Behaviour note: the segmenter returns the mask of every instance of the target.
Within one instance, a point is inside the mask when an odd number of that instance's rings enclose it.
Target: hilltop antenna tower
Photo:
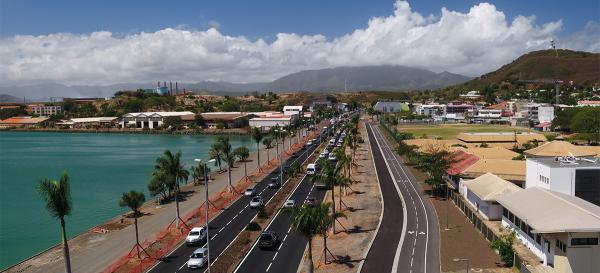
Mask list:
[[[550,43],[551,47],[555,52],[556,57],[558,57],[558,52],[556,48],[555,40],[551,40]]]

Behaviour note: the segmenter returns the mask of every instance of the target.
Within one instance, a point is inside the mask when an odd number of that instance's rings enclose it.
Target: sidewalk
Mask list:
[[[134,243],[134,226],[130,224],[121,229],[112,230],[106,233],[95,233],[90,230],[70,240],[69,245],[73,272],[88,273],[100,272],[113,262],[130,251]],[[151,239],[168,225],[175,218],[175,203],[173,202],[155,208],[154,201],[146,203],[142,211],[145,215],[138,219],[140,242]],[[7,272],[64,272],[64,265],[62,253],[62,244],[7,270]],[[182,187],[183,199],[180,203],[180,215],[185,215],[198,208],[204,200],[205,186],[189,184]],[[212,176],[214,180],[209,182],[209,191],[211,195],[220,192],[228,186],[228,176],[226,172]],[[244,177],[244,162],[237,162],[232,170],[232,184],[238,181]],[[267,151],[272,159],[276,156],[276,149],[265,150],[261,143],[260,159],[262,164],[267,163]],[[249,174],[257,168],[256,151],[248,159],[247,166]],[[122,216],[118,216],[107,222],[118,226]],[[285,140],[286,151],[289,147],[289,138]],[[292,144],[297,143],[298,137],[292,138]],[[100,226],[107,226],[105,222]],[[283,148],[280,143],[279,149]]]

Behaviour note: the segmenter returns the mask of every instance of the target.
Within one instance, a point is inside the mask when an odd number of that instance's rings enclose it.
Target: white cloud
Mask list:
[[[51,81],[66,84],[102,85],[123,82],[154,82],[158,80],[170,80],[184,82],[193,82],[205,80],[221,80],[239,82],[267,81],[299,70],[341,66],[392,64],[422,67],[436,71],[448,71],[470,75],[478,75],[495,69],[528,51],[547,48],[550,41],[561,28],[562,21],[551,22],[541,25],[535,24],[535,17],[518,16],[511,22],[507,22],[505,15],[492,4],[484,3],[474,6],[466,13],[451,11],[443,8],[439,16],[429,15],[425,16],[411,10],[407,2],[397,1],[394,6],[394,12],[391,16],[371,18],[367,27],[337,38],[330,38],[320,35],[299,35],[292,33],[279,33],[273,42],[228,36],[218,31],[218,23],[207,30],[190,30],[183,27],[169,28],[154,32],[119,36],[103,31],[83,35],[64,33],[36,36],[18,36],[0,39],[0,83],[20,85],[43,81]],[[600,51],[597,41],[588,41],[583,34],[574,38],[579,48]],[[598,33],[598,24],[591,26]]]

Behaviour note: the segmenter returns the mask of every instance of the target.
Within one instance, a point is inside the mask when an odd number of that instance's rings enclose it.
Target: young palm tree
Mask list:
[[[323,170],[319,173],[316,174],[311,177],[311,182],[315,183],[319,181],[323,182],[327,187],[331,189],[332,205],[332,217],[335,217],[336,213],[335,202],[335,192],[334,190],[336,185],[338,185],[339,171],[334,165],[327,160],[321,160],[320,166],[321,165],[323,166]],[[332,229],[334,234],[336,233],[335,224],[336,223],[332,223]],[[335,221],[335,218],[332,220]]]
[[[314,273],[314,266],[312,256],[312,241],[314,236],[322,233],[325,221],[329,218],[328,209],[323,209],[324,203],[314,207],[304,206],[294,208],[286,209],[283,211],[292,215],[292,230],[305,236],[309,240],[308,248],[307,273]]]
[[[267,161],[270,165],[270,155],[269,150],[273,148],[273,138],[270,136],[266,137],[262,140],[263,146],[264,144],[266,151],[267,149]]]
[[[128,207],[132,210],[134,219],[135,232],[136,242],[137,257],[140,258],[140,247],[143,251],[143,249],[139,243],[138,224],[137,219],[140,213],[139,209],[143,204],[145,200],[144,193],[133,190],[129,192],[123,193],[121,198],[119,202],[119,207]]]
[[[319,230],[323,237],[324,243],[323,256],[325,260],[325,264],[327,264],[327,253],[329,253],[335,258],[335,257],[330,251],[327,246],[327,231],[335,224],[333,219],[342,218],[346,218],[347,216],[340,212],[335,213],[335,215],[329,216],[330,206],[331,208],[331,203],[322,203],[315,207],[317,211],[316,213],[321,219],[319,227]]]
[[[256,143],[257,147],[257,168],[259,171],[261,170],[260,165],[260,145],[261,141],[263,138],[264,137],[262,132],[261,132],[260,128],[254,127],[253,127],[250,132],[252,137]]]
[[[199,163],[198,166],[192,166],[191,169],[191,175],[193,179],[194,183],[199,183],[199,181],[203,181],[205,177],[204,171],[205,171],[203,164]],[[206,180],[205,183],[207,182]]]
[[[243,146],[239,147],[237,147],[234,151],[234,153],[240,161],[244,162],[244,174],[246,179],[248,178],[247,171],[247,159],[248,159],[250,155],[249,150],[247,147]]]
[[[222,167],[223,153],[221,145],[221,143],[217,142],[212,145],[210,150],[209,151],[209,156],[211,159],[215,159],[215,165],[219,167],[219,171],[222,171]]]
[[[72,207],[70,192],[70,180],[67,172],[64,172],[60,179],[58,181],[45,178],[40,180],[36,189],[43,199],[47,210],[53,217],[60,220],[61,230],[61,237],[63,244],[63,255],[65,262],[65,269],[66,273],[71,273],[70,256],[66,232],[65,217],[70,214]]]
[[[179,202],[178,198],[179,192],[179,183],[183,181],[187,181],[189,174],[188,170],[185,169],[184,164],[181,163],[181,153],[179,150],[177,153],[173,154],[170,150],[166,150],[162,156],[156,159],[156,163],[155,168],[161,172],[165,179],[169,181],[174,182],[175,197],[176,207],[176,223],[177,229],[179,226],[179,221],[181,220],[179,212]]]

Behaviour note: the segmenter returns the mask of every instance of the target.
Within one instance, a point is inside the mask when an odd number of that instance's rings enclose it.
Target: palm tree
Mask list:
[[[334,189],[337,184],[338,186],[339,169],[332,165],[329,161],[325,159],[326,160],[320,160],[323,167],[323,170],[319,173],[316,174],[311,177],[311,182],[315,183],[319,181],[325,184],[329,188],[331,189],[332,205],[332,217],[334,217],[333,221],[335,221],[336,210],[335,205],[335,194]],[[333,233],[336,234],[335,223],[332,224]]]
[[[229,137],[219,137],[216,144],[217,144],[222,154],[222,159],[227,165],[228,178],[229,190],[233,192],[233,188],[231,178],[231,169],[234,165],[235,161],[235,156],[232,150],[232,147],[229,141]]]
[[[123,193],[121,198],[119,202],[119,207],[129,207],[133,213],[135,230],[136,242],[137,257],[140,258],[140,253],[139,248],[143,249],[139,243],[138,224],[137,219],[140,213],[139,209],[143,204],[145,200],[144,193],[133,190],[129,192]]]
[[[253,127],[250,132],[252,137],[255,141],[257,146],[257,168],[259,171],[261,170],[260,165],[260,143],[264,136],[260,129],[256,127]]]
[[[46,179],[45,178],[40,180],[36,189],[43,199],[47,210],[54,218],[58,218],[60,220],[61,230],[61,237],[63,245],[63,254],[65,262],[65,269],[66,273],[71,273],[70,257],[64,217],[70,214],[72,207],[70,192],[70,180],[67,172],[64,172],[59,181]]]
[[[219,171],[222,171],[222,167],[223,153],[221,145],[221,143],[217,142],[212,145],[210,150],[209,151],[209,156],[211,159],[215,159],[215,165],[219,167]]]
[[[179,212],[179,202],[178,198],[179,192],[179,182],[183,181],[187,181],[189,174],[188,170],[184,169],[184,164],[181,163],[181,151],[179,151],[174,155],[170,150],[166,150],[162,156],[156,159],[156,163],[155,168],[161,172],[162,172],[163,177],[169,181],[174,182],[175,197],[176,205],[176,223],[177,229],[179,226],[179,220],[181,220]]]
[[[330,218],[329,214],[331,203],[322,203],[315,207],[317,211],[316,214],[320,218],[319,230],[323,237],[324,243],[323,256],[327,265],[327,253],[329,253],[335,258],[335,257],[329,250],[327,246],[327,232],[334,224],[334,219],[341,218],[346,218],[346,215],[340,212],[334,213]]]
[[[234,154],[237,156],[240,161],[244,162],[244,171],[245,177],[247,180],[248,175],[247,174],[247,159],[248,159],[250,155],[249,150],[248,148],[244,146],[239,146],[241,147],[237,147],[234,151]]]
[[[264,144],[266,151],[267,149],[267,162],[271,161],[270,160],[270,157],[269,150],[273,148],[273,138],[270,136],[266,137],[262,140],[263,146]]]
[[[327,213],[329,208],[323,209],[324,204],[320,204],[320,205],[313,207],[303,205],[295,208],[286,209],[283,211],[292,215],[292,230],[305,236],[308,240],[308,250],[307,273],[313,273],[314,269],[312,254],[312,241],[314,236],[322,233],[323,229],[324,223],[329,217]]]
[[[203,181],[205,177],[205,169],[203,165],[204,164],[199,163],[198,166],[192,166],[191,169],[191,175],[193,179],[194,183],[200,183],[197,181]],[[207,182],[206,180],[205,183]]]

